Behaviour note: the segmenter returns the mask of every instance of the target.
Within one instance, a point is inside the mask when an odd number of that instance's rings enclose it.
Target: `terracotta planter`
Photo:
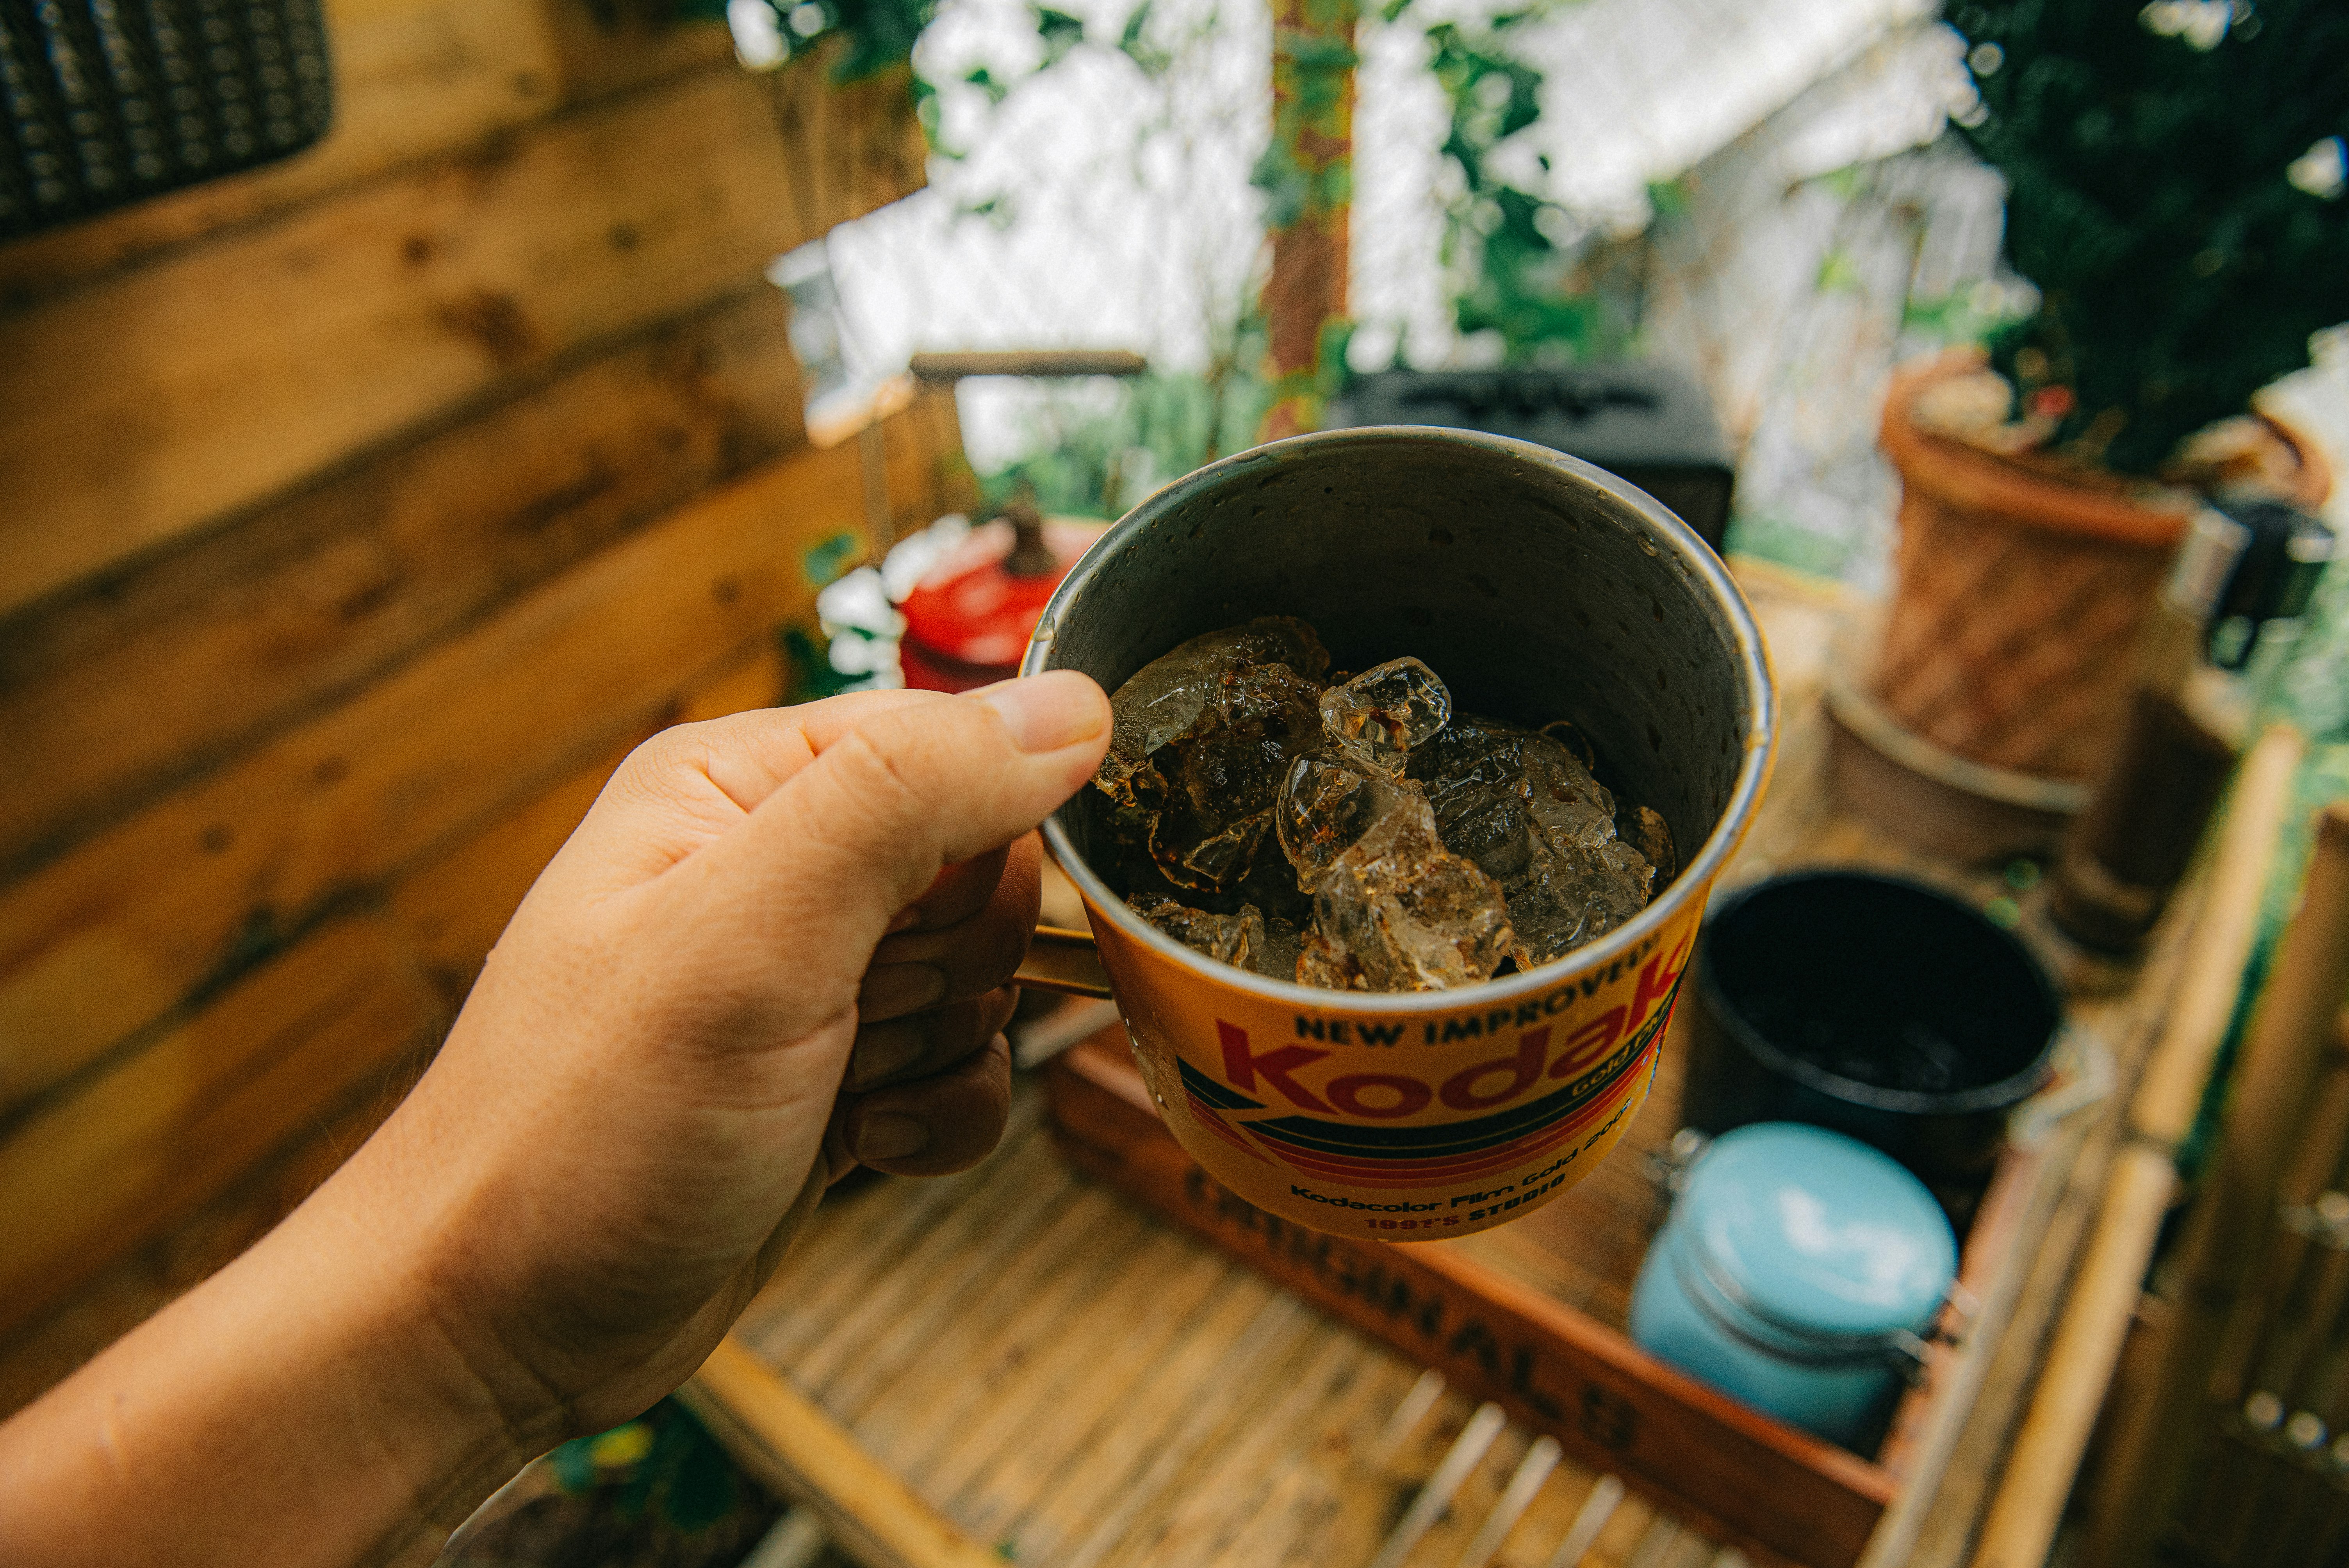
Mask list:
[[[1891,717],[1932,744],[1971,761],[2050,779],[2087,781],[2096,776],[2115,737],[2138,632],[2195,502],[2189,493],[2140,488],[1992,453],[1918,428],[1909,412],[1920,392],[1937,380],[1973,370],[1980,361],[1952,355],[1897,374],[1887,398],[1880,443],[1903,479],[1894,590],[1869,691]]]
[[[1897,373],[1888,395],[1879,441],[1903,480],[1895,587],[1868,692],[1889,717],[1923,740],[1961,758],[2059,785],[2088,783],[2099,776],[2118,731],[2137,633],[2199,497],[2192,492],[2081,469],[2045,458],[2002,456],[1917,427],[1910,408],[1929,385],[1980,367],[1979,353],[1957,351]],[[2309,511],[2323,504],[2333,479],[2322,455],[2282,424],[2263,418],[2263,480]]]

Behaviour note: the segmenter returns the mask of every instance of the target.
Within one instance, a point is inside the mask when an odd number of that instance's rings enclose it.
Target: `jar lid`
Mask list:
[[[1690,1171],[1676,1216],[1701,1254],[1706,1274],[1723,1294],[1781,1328],[1820,1335],[1860,1336],[1921,1329],[1932,1319],[1954,1278],[1959,1251],[1948,1219],[1923,1184],[1889,1157],[1848,1137],[1806,1124],[1755,1123],[1726,1132],[1713,1142]]]

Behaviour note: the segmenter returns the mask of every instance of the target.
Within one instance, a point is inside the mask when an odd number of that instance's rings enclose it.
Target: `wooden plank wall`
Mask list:
[[[831,446],[809,442],[783,296],[762,278],[771,258],[920,185],[923,150],[904,78],[833,85],[820,61],[759,77],[738,68],[722,28],[598,22],[585,0],[326,0],[340,95],[336,130],[295,160],[0,249],[0,1411],[12,1409],[268,1228],[369,1131],[423,1064],[511,910],[628,748],[662,725],[775,702],[784,684],[775,631],[810,610],[811,568],[960,502],[951,398],[898,393]]]

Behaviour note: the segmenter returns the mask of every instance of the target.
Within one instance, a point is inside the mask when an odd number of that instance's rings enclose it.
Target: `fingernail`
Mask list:
[[[885,1113],[870,1116],[861,1124],[854,1150],[859,1161],[867,1163],[902,1159],[919,1151],[929,1141],[926,1126],[907,1116]]]
[[[1033,676],[999,683],[972,694],[1001,714],[1019,749],[1030,755],[1053,751],[1095,736],[1102,730],[1106,710],[1098,687],[1088,677],[1072,671],[1054,671]]]
[[[859,1037],[852,1051],[849,1078],[852,1089],[860,1091],[891,1077],[913,1062],[922,1052],[924,1041],[919,1032],[910,1027],[880,1026]]]
[[[867,972],[859,995],[860,1012],[869,1019],[889,1018],[926,1007],[942,1000],[947,991],[947,978],[942,970],[929,964],[909,963],[877,965]]]

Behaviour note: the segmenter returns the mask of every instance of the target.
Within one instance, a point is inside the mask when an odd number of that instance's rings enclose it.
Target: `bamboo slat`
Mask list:
[[[738,1329],[738,1342],[823,1408],[859,1445],[978,1542],[1036,1568],[1157,1568],[1212,1562],[1238,1568],[1347,1568],[1368,1562],[1457,1439],[1470,1407],[1384,1348],[1303,1305],[1099,1187],[1061,1174],[1036,1120],[1033,1085],[1020,1084],[1006,1144],[975,1171],[933,1182],[884,1181],[829,1199]],[[1506,1501],[1494,1562],[1506,1568],[1542,1568],[1600,1479],[1574,1463],[1552,1463],[1527,1497],[1507,1495],[1527,1456],[1530,1434],[1507,1427],[1459,1482],[1450,1509],[1405,1559],[1410,1568],[1450,1568]],[[1638,1501],[1624,1503],[1583,1562],[1619,1567],[1645,1542],[1667,1563],[1711,1562],[1719,1545]]]
[[[2335,808],[2319,818],[2314,859],[2248,1030],[2212,1164],[2180,1248],[2175,1291],[2152,1383],[2118,1437],[2098,1508],[2092,1553],[2098,1563],[2126,1566],[2144,1560],[2184,1484],[2184,1470],[2198,1445],[2213,1371],[2230,1317],[2249,1289],[2274,1224],[2282,1180],[2311,1109],[2344,993],[2349,995],[2349,812]]]
[[[829,1532],[869,1568],[996,1568],[1000,1560],[976,1544],[909,1491],[890,1470],[869,1456],[821,1409],[730,1339],[711,1356],[685,1392],[688,1406],[733,1437],[736,1455],[760,1455],[755,1472],[819,1514]]]
[[[2116,1156],[2087,1249],[2048,1352],[2046,1367],[2009,1456],[1972,1559],[1976,1568],[2037,1568],[2044,1562],[2113,1371],[2160,1223],[2176,1189],[2172,1150],[2189,1129],[2227,1025],[2254,934],[2260,894],[2290,797],[2302,744],[2294,732],[2277,727],[2260,738],[2241,769],[2209,871],[2209,889],[2183,961],[2179,985],[2129,1109],[2133,1140]]]

